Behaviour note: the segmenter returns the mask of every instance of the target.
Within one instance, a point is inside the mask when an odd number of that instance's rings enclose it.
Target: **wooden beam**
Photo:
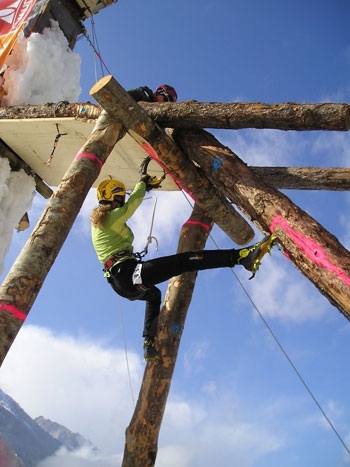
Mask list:
[[[0,157],[5,157],[9,160],[10,166],[13,171],[18,171],[22,169],[29,175],[33,177],[35,182],[36,190],[37,192],[47,199],[51,196],[53,192],[51,188],[35,173],[32,170],[17,154],[8,147],[4,141],[0,139]]]
[[[286,255],[296,266],[317,288],[335,306],[350,320],[350,253],[339,243],[338,239],[304,211],[297,206],[287,197],[270,185],[262,178],[257,175],[229,149],[216,140],[214,136],[203,130],[176,130],[173,137],[181,147],[187,147],[188,156],[198,164],[216,188],[224,193],[264,231],[276,234],[279,243],[283,248]]]
[[[224,195],[220,196],[211,184],[189,160],[176,145],[170,136],[166,134],[132,98],[111,75],[103,78],[91,88],[90,94],[116,121],[121,123],[142,147],[166,168],[167,172],[173,176],[180,187],[186,190],[200,207],[208,213],[222,230],[239,245],[248,243],[253,238],[254,233],[251,227],[247,222],[234,208],[227,200]]]
[[[17,259],[10,270],[0,288],[0,365],[1,365],[17,334],[24,322],[69,232],[89,190],[99,174],[100,170],[117,141],[125,134],[120,125],[111,122],[105,113],[97,122],[93,131],[85,144],[78,153],[58,186],[56,191],[49,201],[42,215]]]
[[[205,128],[238,129],[247,128],[310,131],[314,130],[347,131],[350,127],[350,104],[334,104],[330,103],[316,104],[283,103],[279,104],[249,103],[202,103],[194,101],[186,101],[174,104],[164,103],[156,105],[145,103],[141,104],[147,113],[162,127],[183,128]]]
[[[160,315],[158,330],[158,339],[161,355],[161,362],[149,362],[146,366],[137,402],[132,419],[126,431],[126,440],[122,467],[133,467],[137,466],[154,467],[156,459],[159,434],[173,375],[182,333],[195,284],[197,272],[189,272],[173,278],[169,282]],[[213,224],[212,220],[196,204],[189,219],[182,227],[180,234],[177,252],[193,251],[204,248]]]
[[[350,105],[345,103],[323,103],[319,104],[290,102],[274,104],[256,103],[242,103],[238,102],[228,103],[186,101],[174,103],[152,103],[140,102],[139,104],[159,126],[173,128],[198,128],[239,129],[248,128],[308,131],[320,130],[329,131],[347,131],[350,127]],[[97,119],[101,110],[100,106],[89,102],[83,103],[75,103],[61,102],[32,106],[34,105],[14,106],[1,109],[0,119],[18,119],[64,117],[72,117],[82,119]]]
[[[265,179],[276,188],[283,189],[308,190],[350,191],[350,168],[328,168],[306,167],[260,167],[250,166],[250,169],[257,175]]]

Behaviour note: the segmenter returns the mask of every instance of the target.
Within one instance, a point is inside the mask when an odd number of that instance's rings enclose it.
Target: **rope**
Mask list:
[[[157,201],[157,197],[153,195],[154,203],[152,215],[150,230],[149,234],[147,238],[147,242],[144,248],[141,252],[136,254],[141,258],[144,257],[148,252],[148,247],[152,242],[152,240],[155,240],[156,244],[156,251],[158,251],[158,241],[156,237],[152,236],[152,234],[154,223],[156,209]]]
[[[350,455],[350,450],[341,436],[335,427],[308,385],[305,380],[300,373],[284,348],[280,342],[276,334],[275,334],[260,310],[251,297],[249,293],[240,280],[235,272],[233,268],[230,269],[232,273],[249,300],[270,334],[277,345],[290,365],[292,369],[312,399],[328,424],[334,433],[349,455]],[[217,243],[210,233],[210,237],[217,249],[220,249]],[[183,191],[182,192],[189,204],[193,207],[191,202]]]
[[[122,332],[124,347],[125,357],[128,376],[129,385],[131,396],[133,408],[135,408],[135,404],[133,390],[131,381],[131,377],[129,364],[127,347],[126,340],[125,329],[123,317],[123,311],[122,309],[120,297],[118,295],[118,305],[120,317]]]
[[[89,10],[90,14],[91,27],[93,39],[92,40],[90,39],[89,34],[86,28],[83,28],[83,34],[92,48],[101,65],[101,73],[103,77],[104,75],[104,69],[106,70],[108,74],[111,74],[101,55],[98,43],[96,30],[95,25],[94,16],[92,12],[88,6],[86,4],[84,0],[83,1],[87,9]],[[95,81],[97,81],[96,62],[94,62],[95,66]]]

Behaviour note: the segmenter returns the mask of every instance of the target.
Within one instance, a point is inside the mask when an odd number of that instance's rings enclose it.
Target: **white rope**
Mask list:
[[[133,390],[131,381],[131,377],[129,364],[127,347],[125,331],[123,316],[123,311],[122,309],[120,297],[118,295],[118,305],[120,317],[122,333],[124,346],[125,357],[129,384],[131,396],[133,408],[135,408],[135,404]]]
[[[153,229],[155,216],[157,203],[157,197],[155,196],[153,196],[154,202],[152,216],[151,220],[150,231],[148,236],[146,245],[143,250],[143,254],[146,255],[148,252],[148,247],[152,242],[152,240],[155,240],[156,244],[156,251],[158,251],[158,241],[156,237],[152,236]]]

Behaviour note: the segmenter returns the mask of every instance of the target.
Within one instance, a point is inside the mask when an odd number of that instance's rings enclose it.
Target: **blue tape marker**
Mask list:
[[[174,334],[178,334],[181,330],[181,325],[178,323],[173,323],[171,327],[171,329]]]
[[[217,170],[221,168],[223,164],[223,159],[219,157],[216,157],[213,161],[212,166],[214,170]]]

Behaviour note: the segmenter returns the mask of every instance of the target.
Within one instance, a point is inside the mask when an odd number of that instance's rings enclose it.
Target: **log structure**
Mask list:
[[[232,207],[233,202],[261,231],[274,233],[287,256],[333,305],[350,320],[350,254],[335,237],[278,190],[279,188],[348,190],[350,186],[350,168],[249,167],[235,154],[201,128],[269,128],[304,131],[318,130],[347,131],[350,127],[350,107],[346,104],[249,104],[235,103],[229,104],[188,102],[153,104],[135,102],[130,96],[111,76],[107,76],[94,85],[90,93],[100,105],[62,103],[43,106],[26,106],[0,110],[0,119],[63,117],[99,119],[87,142],[79,152],[49,202],[42,216],[0,289],[0,359],[1,363],[30,309],[78,213],[84,199],[117,141],[127,132],[163,167],[179,186],[191,194],[196,203],[190,219],[181,230],[178,252],[203,248],[214,221],[238,244],[246,244],[252,239],[253,231],[246,219]],[[160,316],[158,339],[162,360],[147,363],[135,412],[127,429],[123,467],[139,465],[152,467],[156,461],[159,432],[169,391],[183,328],[196,279],[196,273],[187,273],[170,280]],[[170,133],[165,127],[176,129]]]

